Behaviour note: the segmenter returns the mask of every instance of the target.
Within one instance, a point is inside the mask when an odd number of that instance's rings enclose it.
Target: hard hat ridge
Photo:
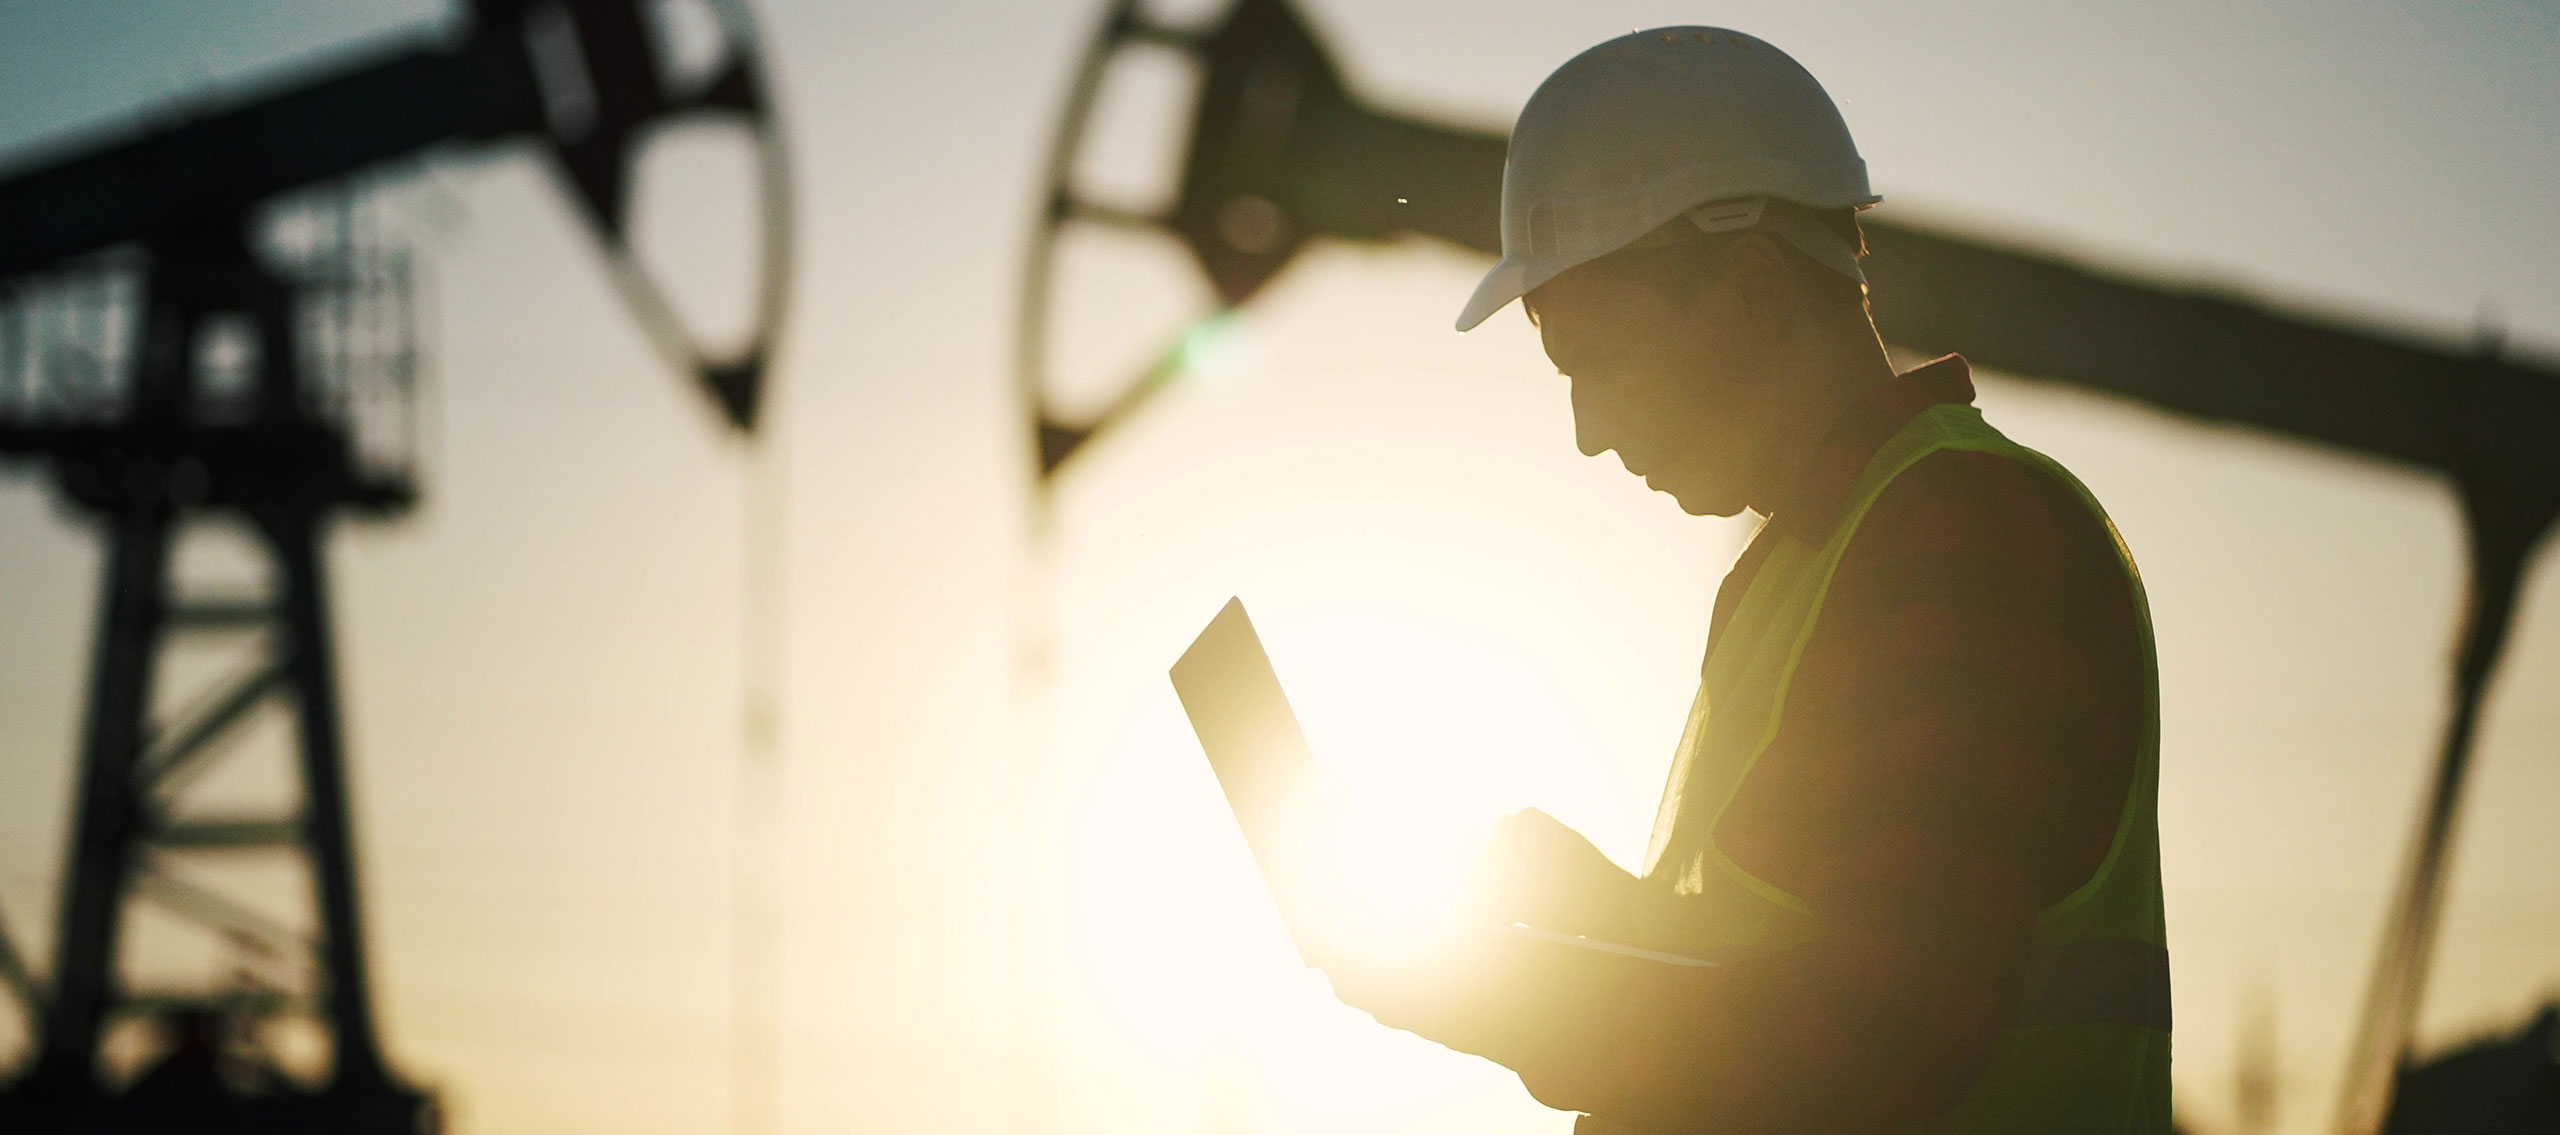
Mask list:
[[[1820,83],[1784,52],[1746,33],[1711,27],[1666,27],[1628,34],[1595,46],[1559,67],[1530,97],[1512,134],[1503,183],[1502,220],[1503,258],[1485,277],[1457,321],[1462,331],[1563,271],[1620,248],[1700,205],[1772,197],[1815,209],[1856,208],[1877,202],[1845,123]],[[1807,249],[1818,262],[1839,270],[1840,253]],[[1801,248],[1812,234],[1778,234]],[[1856,276],[1854,250],[1847,250],[1848,275]]]

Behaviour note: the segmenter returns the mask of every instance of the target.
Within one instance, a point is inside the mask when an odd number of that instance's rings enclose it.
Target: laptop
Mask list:
[[[1239,599],[1231,598],[1169,670],[1173,685],[1303,961],[1317,970],[1345,946],[1326,933],[1322,891],[1306,873],[1310,850],[1300,845],[1315,834],[1302,822],[1320,782],[1313,758],[1273,667]],[[1704,959],[1571,935],[1515,923],[1504,929],[1509,933],[1671,965],[1704,966],[1716,964]]]

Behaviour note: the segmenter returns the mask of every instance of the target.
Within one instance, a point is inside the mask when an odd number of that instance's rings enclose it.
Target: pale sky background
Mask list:
[[[1069,471],[1046,556],[1026,554],[1024,466],[1006,371],[1014,287],[1056,106],[1099,4],[761,4],[798,169],[801,283],[771,433],[786,453],[790,525],[784,765],[783,1127],[796,1131],[1567,1131],[1500,1070],[1373,1026],[1296,969],[1161,673],[1229,593],[1247,597],[1319,751],[1386,802],[1459,781],[1398,817],[1418,859],[1501,809],[1537,803],[1634,861],[1693,680],[1710,597],[1746,529],[1691,518],[1571,445],[1564,390],[1513,313],[1464,338],[1446,329],[1483,263],[1437,247],[1318,250],[1277,282],[1214,365]],[[330,553],[375,978],[390,1053],[469,1132],[718,1130],[727,1123],[744,457],[634,334],[563,199],[533,160],[437,161],[390,196],[432,267],[426,505],[404,524],[344,531]],[[1628,28],[1698,21],[1746,29],[1794,53],[1838,98],[1891,210],[2466,341],[2485,318],[2521,349],[2560,358],[2560,10],[2547,3],[1838,4],[1308,0],[1319,28],[1361,91],[1448,119],[1498,127],[1564,57]],[[1995,423],[2074,467],[2108,504],[2148,577],[2164,662],[2164,824],[2183,1111],[2227,1130],[2236,1039],[2259,1005],[2276,1034],[2284,1131],[2323,1125],[2439,718],[2461,556],[2446,487],[2411,473],[1993,375],[1982,400]],[[2560,989],[2560,579],[2539,569],[2486,723],[2423,1033],[2432,1045],[2511,1025]],[[366,38],[418,33],[451,17],[431,1],[0,4],[0,166],[35,145]],[[28,467],[0,473],[0,907],[22,946],[48,943],[98,554]],[[1106,264],[1066,304],[1075,359],[1171,323],[1182,290]],[[712,259],[736,190],[700,176],[652,192],[674,257]],[[1098,174],[1144,180],[1142,158],[1111,150]]]

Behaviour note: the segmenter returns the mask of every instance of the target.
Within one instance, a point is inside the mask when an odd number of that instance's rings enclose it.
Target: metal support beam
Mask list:
[[[360,63],[269,97],[248,99],[140,137],[29,173],[0,179],[0,215],[28,220],[0,229],[0,279],[46,267],[69,256],[178,227],[207,215],[241,215],[272,197],[442,144],[541,130],[544,106],[521,43],[504,36],[474,36],[457,49],[415,48]]]
[[[167,613],[167,623],[171,630],[211,631],[260,629],[268,626],[276,617],[272,605],[262,598],[223,598],[185,601],[173,606]]]
[[[2462,795],[2473,756],[2480,711],[2513,625],[2520,586],[2534,554],[2560,517],[2560,493],[2519,494],[2508,484],[2462,485],[2470,565],[2467,600],[2454,658],[2449,712],[2433,775],[2392,901],[2349,1058],[2336,1127],[2340,1135],[2378,1135],[2390,1116],[2396,1083],[2407,1062],[2429,972]]]
[[[40,1042],[44,995],[15,945],[4,915],[0,915],[0,991],[5,991],[15,1003],[30,1034]]]
[[[375,1031],[365,959],[335,681],[334,656],[327,619],[326,578],[320,555],[322,516],[315,508],[280,506],[256,515],[281,569],[287,650],[299,710],[300,760],[305,800],[303,833],[312,868],[321,923],[320,955],[330,986],[322,992],[324,1016],[331,1022],[335,1047],[334,1083],[338,1089],[368,1091],[389,1083]]]
[[[236,819],[180,821],[162,825],[151,834],[149,842],[155,848],[176,851],[213,850],[289,850],[299,847],[304,827],[298,818],[278,819]]]
[[[2463,483],[2498,483],[2503,494],[2560,492],[2560,369],[2274,308],[2240,295],[2110,272],[1975,237],[1876,217],[1866,223],[1875,323],[1888,343],[1929,353],[1960,349],[1978,365],[2124,397],[2207,421],[2243,426],[2448,475]]]
[[[92,1090],[102,1022],[109,1004],[121,911],[139,819],[131,773],[141,746],[156,658],[171,518],[167,505],[146,496],[113,520],[112,545],[102,583],[106,599],[97,638],[78,789],[77,822],[58,927],[53,988],[29,1088],[38,1095],[70,1097]]]

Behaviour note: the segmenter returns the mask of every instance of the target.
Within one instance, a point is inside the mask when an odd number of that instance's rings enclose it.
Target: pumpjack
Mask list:
[[[349,222],[362,181],[405,159],[471,152],[538,152],[577,204],[611,277],[670,366],[694,377],[727,428],[751,432],[788,273],[787,169],[752,25],[739,8],[620,0],[473,0],[460,30],[191,108],[167,125],[89,143],[0,177],[0,456],[38,464],[107,543],[76,783],[77,797],[48,974],[40,974],[0,926],[0,985],[30,1021],[32,1057],[0,1086],[0,1130],[418,1132],[436,1127],[434,1106],[385,1060],[370,996],[322,548],[336,520],[397,518],[418,500],[411,422],[416,352],[406,255],[364,245]],[[726,123],[753,136],[762,200],[761,295],[744,341],[711,348],[682,324],[626,238],[635,161],[656,134],[689,122]],[[299,800],[279,814],[211,815],[188,795],[255,713],[285,707]],[[207,986],[136,988],[122,946],[132,910],[145,903],[200,927],[236,977]],[[265,561],[266,585],[242,593],[192,594],[172,572],[179,537],[203,521],[245,529]],[[197,860],[274,856],[308,871],[310,926],[297,926],[203,881]],[[165,651],[206,641],[252,642],[246,666],[192,702],[163,696]],[[112,1036],[156,1020],[168,1035],[138,1070],[106,1058]],[[289,1029],[320,1039],[318,1060],[278,1060],[269,1041]]]
[[[1888,213],[1864,217],[1874,320],[1888,345],[1928,353],[1960,349],[1979,366],[2088,390],[2189,418],[2313,444],[2443,477],[2456,492],[2468,540],[2468,599],[2454,654],[2452,703],[2356,1034],[2336,1129],[2342,1135],[2451,1130],[2394,1102],[2394,1087],[2416,1073],[2409,1054],[2481,702],[2510,631],[2523,572],[2560,517],[2560,365],[2509,357],[2494,336],[2460,348],[2292,311],[2240,294],[2084,266],[1992,237],[1898,220]],[[1360,99],[1291,0],[1237,0],[1220,18],[1182,26],[1151,17],[1137,0],[1113,0],[1073,79],[1048,164],[1017,308],[1015,376],[1037,500],[1077,454],[1148,404],[1184,372],[1181,337],[1124,379],[1100,413],[1068,418],[1052,408],[1048,353],[1057,238],[1077,225],[1169,234],[1189,253],[1217,300],[1200,327],[1244,307],[1314,241],[1381,243],[1417,238],[1498,256],[1500,184],[1508,140],[1502,133],[1395,112]],[[1175,190],[1163,207],[1139,207],[1086,192],[1073,173],[1108,70],[1137,50],[1179,56],[1198,81]],[[2560,1058],[2547,1059],[2541,1075],[2539,1123],[2560,1123]]]

